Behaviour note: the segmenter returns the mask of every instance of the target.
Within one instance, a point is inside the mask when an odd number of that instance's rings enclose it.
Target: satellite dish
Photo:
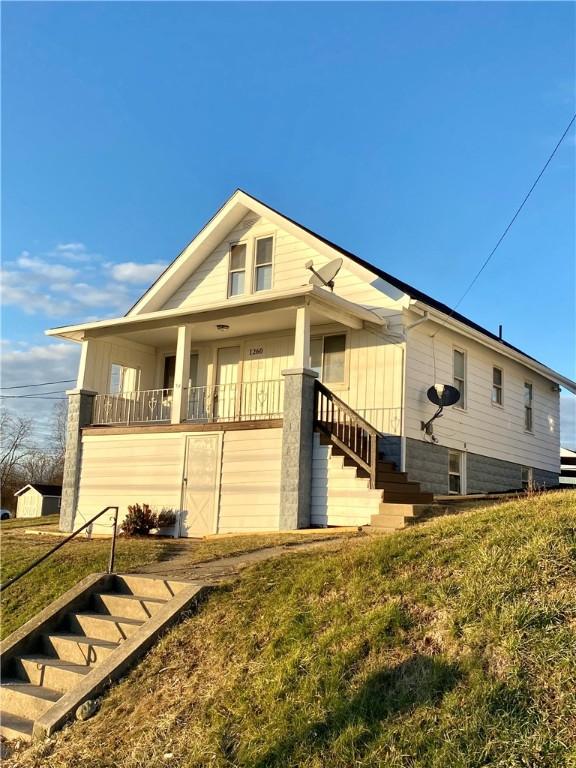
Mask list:
[[[310,270],[312,274],[309,281],[310,284],[322,287],[329,287],[332,291],[334,288],[334,280],[342,266],[343,262],[343,258],[337,258],[315,271],[312,261],[308,261],[305,265],[306,269]]]
[[[436,384],[428,389],[427,394],[428,399],[434,404],[443,408],[444,407],[451,406],[458,402],[460,398],[460,392],[456,387],[449,385]]]
[[[450,385],[436,384],[427,389],[427,397],[434,405],[438,406],[436,413],[426,422],[421,422],[421,427],[424,432],[432,437],[433,442],[438,442],[433,433],[433,429],[432,425],[435,420],[441,416],[444,408],[453,405],[459,401],[460,397],[460,391],[455,387]]]

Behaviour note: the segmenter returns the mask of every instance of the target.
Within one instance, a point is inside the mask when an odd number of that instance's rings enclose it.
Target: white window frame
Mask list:
[[[275,249],[276,239],[274,233],[259,235],[254,238],[253,249],[252,289],[252,293],[264,293],[273,290],[274,286],[275,268]],[[271,260],[269,263],[259,265],[257,262],[257,255],[258,241],[269,239],[272,239]],[[270,288],[257,290],[257,279],[258,267],[269,266],[271,267],[271,283]]]
[[[464,396],[453,407],[464,411],[468,408],[467,407],[468,390],[467,383],[467,351],[459,347],[454,346],[452,349],[452,375],[454,387],[457,379],[463,381],[463,390]],[[464,377],[465,378],[461,379],[455,375],[455,352],[462,354],[464,359],[464,369],[463,373]]]
[[[132,391],[140,391],[141,370],[140,367],[127,365],[124,363],[120,363],[116,361],[111,361],[110,366],[108,380],[108,393],[121,395]],[[135,370],[134,384],[135,388],[134,390],[124,390],[124,378],[126,370]],[[116,392],[112,392],[112,373],[115,366],[120,369],[119,386],[118,390]]]
[[[310,338],[311,344],[313,340],[321,340],[322,346],[321,354],[322,356],[319,376],[321,380],[323,376],[324,366],[324,347],[325,339],[329,337],[340,336],[345,336],[344,355],[344,376],[342,381],[338,382],[325,382],[330,388],[339,389],[344,389],[348,387],[349,365],[349,359],[348,355],[349,345],[349,334],[345,331],[335,331],[318,334],[313,333]]]
[[[227,298],[235,298],[240,296],[244,296],[250,292],[250,287],[247,282],[250,272],[247,268],[247,264],[249,257],[249,250],[248,243],[245,239],[238,241],[229,242],[228,255],[228,266],[227,289]],[[232,269],[232,251],[233,247],[243,245],[245,249],[245,260],[243,269]],[[242,293],[231,293],[232,281],[232,275],[240,272],[244,272],[244,289]]]
[[[449,449],[448,460],[448,491],[449,495],[466,495],[466,467],[465,452],[454,449]],[[450,469],[450,455],[452,454],[458,456],[459,462],[459,473],[452,472]],[[455,476],[459,477],[460,485],[460,489],[459,493],[455,492],[450,489],[450,476]]]
[[[504,408],[504,371],[502,367],[497,365],[492,365],[492,378],[491,401],[492,405],[499,408]],[[494,381],[494,371],[496,370],[500,371],[500,385],[496,385]],[[500,402],[494,401],[494,394],[498,389],[500,393]]]
[[[534,434],[534,386],[532,381],[525,380],[523,386],[523,410],[524,432],[528,434]],[[527,387],[530,387],[530,398],[529,405],[526,404],[526,397]],[[527,418],[528,410],[530,413],[530,427],[527,427]]]
[[[534,486],[533,473],[533,467],[521,465],[521,486],[523,490],[532,490]],[[524,479],[524,475],[525,471],[527,476],[525,481]]]

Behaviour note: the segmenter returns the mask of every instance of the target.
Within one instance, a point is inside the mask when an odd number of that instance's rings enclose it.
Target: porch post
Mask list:
[[[74,529],[74,523],[78,498],[80,476],[82,455],[81,450],[81,429],[91,423],[93,399],[97,392],[83,389],[68,390],[68,408],[66,432],[66,446],[62,486],[62,492],[60,512],[60,530],[70,532]]]
[[[295,334],[294,367],[283,371],[284,381],[284,397],[282,451],[280,529],[294,529],[310,526],[310,503],[312,472],[312,457],[314,406],[314,380],[318,375],[309,368],[310,336],[310,326],[309,305],[297,309]]]
[[[190,371],[191,325],[178,326],[177,346],[175,364],[175,371],[173,395],[171,415],[171,421],[174,425],[180,423],[187,418],[188,402],[188,386]]]

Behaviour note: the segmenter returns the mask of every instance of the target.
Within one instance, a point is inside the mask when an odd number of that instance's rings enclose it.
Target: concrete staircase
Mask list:
[[[106,575],[96,574],[84,580],[8,638],[2,645],[1,666],[0,737],[28,741],[51,734],[73,715],[80,704],[101,692],[111,680],[117,678],[151,646],[161,632],[197,601],[205,587],[197,583],[177,581],[141,575]]]
[[[352,458],[332,443],[327,435],[315,432],[313,448],[312,517],[313,524],[370,526],[377,531],[392,531],[401,529],[435,512],[433,494],[421,491],[418,483],[409,481],[407,473],[399,472],[393,463],[378,459],[376,489],[370,489],[368,472],[358,466]]]

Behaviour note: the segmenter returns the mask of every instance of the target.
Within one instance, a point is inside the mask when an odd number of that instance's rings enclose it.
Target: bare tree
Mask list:
[[[25,462],[35,452],[35,446],[32,439],[32,421],[2,409],[0,413],[0,485],[2,496],[2,504],[10,508],[14,506],[13,494],[19,485],[19,481],[22,476]]]

